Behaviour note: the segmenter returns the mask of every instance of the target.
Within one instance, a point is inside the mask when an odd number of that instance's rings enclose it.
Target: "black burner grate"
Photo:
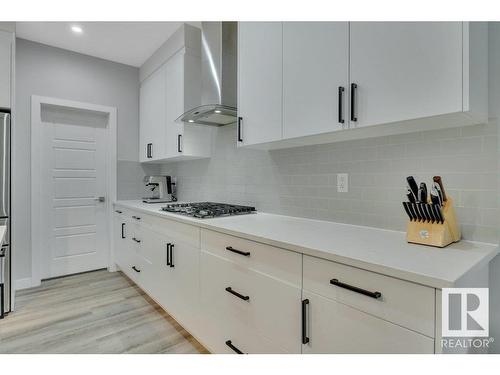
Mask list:
[[[161,208],[162,211],[170,212],[198,218],[209,218],[225,216],[239,215],[252,213],[256,211],[254,207],[212,202],[198,202],[194,203],[183,203],[169,204]]]

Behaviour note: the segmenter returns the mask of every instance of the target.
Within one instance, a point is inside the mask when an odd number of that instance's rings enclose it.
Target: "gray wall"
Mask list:
[[[31,277],[30,201],[30,95],[40,95],[118,107],[117,151],[119,160],[138,161],[138,114],[139,72],[137,68],[111,62],[57,48],[47,46],[21,39],[16,39],[16,118],[13,148],[15,167],[13,174],[13,246],[14,275],[17,280]]]

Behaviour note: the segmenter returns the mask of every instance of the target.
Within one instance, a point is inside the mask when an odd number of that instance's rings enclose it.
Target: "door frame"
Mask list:
[[[116,107],[104,106],[96,104],[68,100],[50,97],[32,95],[31,98],[31,252],[32,264],[31,287],[41,285],[41,260],[42,252],[40,247],[41,233],[41,209],[38,197],[40,196],[41,186],[41,147],[40,142],[32,141],[41,139],[42,122],[41,117],[41,105],[45,104],[82,110],[104,113],[108,115],[107,133],[106,162],[106,218],[108,229],[106,232],[107,238],[108,260],[108,268],[111,272],[115,270],[112,251],[113,247],[113,237],[110,233],[113,226],[112,203],[116,201],[117,191],[116,175],[117,155],[117,111]]]

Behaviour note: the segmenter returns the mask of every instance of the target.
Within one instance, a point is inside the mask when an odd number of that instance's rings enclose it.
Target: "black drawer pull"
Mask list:
[[[338,122],[342,124],[345,122],[343,114],[343,94],[345,90],[344,87],[340,86],[338,88]]]
[[[178,148],[178,152],[181,153],[182,153],[182,146],[181,148],[182,142],[182,134],[178,134],[177,144]]]
[[[225,248],[227,249],[226,250],[239,254],[245,256],[250,256],[250,252],[246,252],[239,250],[232,248],[234,247],[229,246]]]
[[[306,316],[307,310],[307,305],[309,304],[309,300],[305,298],[302,302],[302,344],[306,344],[309,343],[309,337],[307,337],[307,314]]]
[[[228,340],[225,342],[227,346],[231,348],[235,353],[240,354],[245,354],[235,346],[233,345],[231,340]]]
[[[250,297],[249,296],[245,296],[231,289],[233,288],[230,287],[225,288],[226,291],[243,300],[248,301],[249,301]]]
[[[132,216],[132,218],[137,220],[141,220],[141,217],[136,216]]]
[[[120,214],[124,213],[123,212],[119,210],[115,210],[116,213]]]
[[[330,279],[330,284],[358,293],[362,294],[375,299],[378,299],[382,297],[381,293],[377,291],[373,292],[363,289],[347,284],[341,282],[336,279]]]
[[[356,114],[356,102],[355,104],[356,96],[357,84],[353,83],[351,83],[351,121],[355,122],[358,120]]]
[[[169,247],[170,249],[170,254],[169,258],[170,264],[169,264],[171,268],[176,267],[174,266],[173,257],[173,249],[175,245],[172,242]]]
[[[125,236],[124,228],[125,230],[125,223],[121,223],[121,238],[123,239],[127,238]]]
[[[134,237],[131,239],[137,243],[140,243],[142,241],[137,239],[137,238]]]
[[[132,266],[132,268],[135,272],[139,273],[142,271],[138,269],[137,270],[136,266]]]
[[[242,123],[243,119],[242,117],[238,117],[237,126],[237,138],[238,142],[243,142],[242,135]]]
[[[166,265],[169,266],[171,265],[170,260],[170,249],[171,243],[167,243],[166,248]]]

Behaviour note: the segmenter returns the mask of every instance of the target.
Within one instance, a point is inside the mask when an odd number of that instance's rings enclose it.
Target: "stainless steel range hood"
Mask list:
[[[236,107],[237,101],[237,22],[202,22],[202,32],[201,75],[202,79],[201,86],[201,106],[191,109],[179,117],[177,121],[204,125],[219,126],[228,125],[236,122],[237,111]]]

